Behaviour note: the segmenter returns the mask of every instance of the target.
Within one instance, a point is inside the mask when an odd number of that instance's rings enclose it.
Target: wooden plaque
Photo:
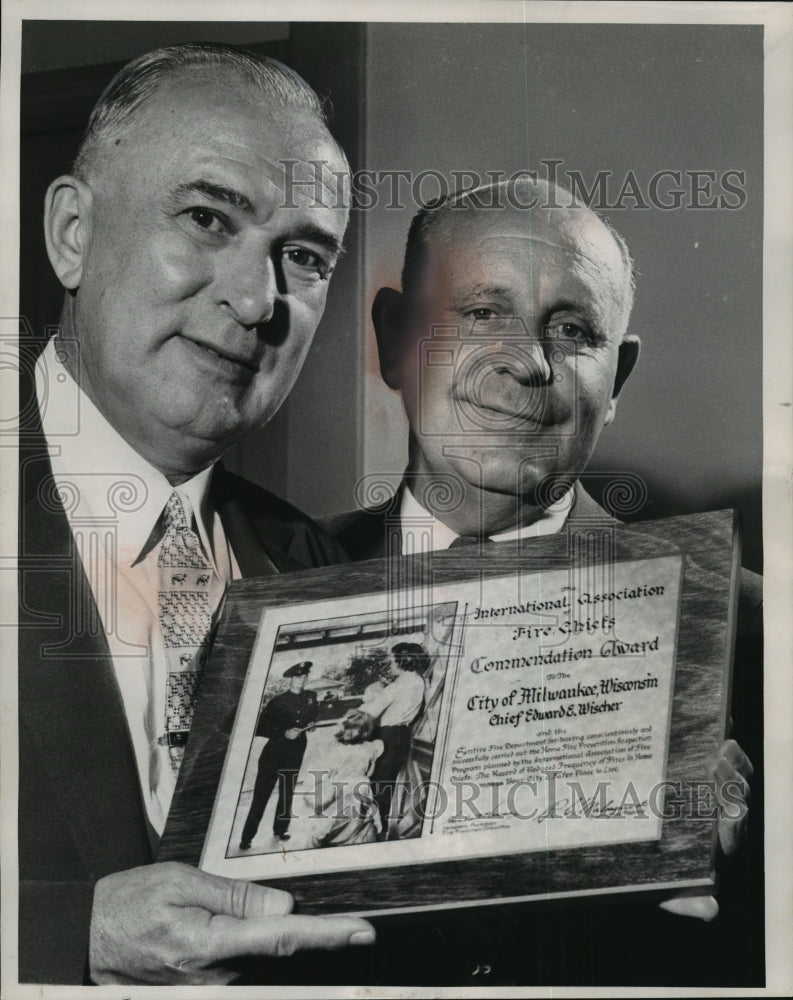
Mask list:
[[[628,525],[594,523],[542,538],[239,581],[228,591],[159,856],[288,889],[306,913],[369,913],[600,893],[713,893],[715,885],[716,811],[708,771],[727,728],[740,561],[735,512],[723,511]],[[336,723],[348,709],[375,703],[381,684],[352,698],[352,674],[343,665],[364,649],[372,670],[401,639],[435,648],[435,663],[404,767],[426,777],[419,818],[399,832],[400,810],[392,804],[391,841],[365,830],[363,842],[330,839],[323,847],[300,839],[299,830],[318,830],[293,818],[294,841],[241,851],[238,840],[263,739],[255,734],[263,705],[286,686],[284,665],[314,659],[307,687],[317,705],[306,746],[333,750],[328,723]],[[469,799],[449,804],[461,787],[478,789],[478,819]]]

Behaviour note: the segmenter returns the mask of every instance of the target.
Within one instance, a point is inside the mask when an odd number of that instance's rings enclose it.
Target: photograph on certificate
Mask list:
[[[249,857],[283,852],[401,840],[421,836],[421,802],[412,800],[430,785],[457,604],[449,602],[426,607],[347,614],[278,625],[272,643],[267,613],[254,654],[219,798],[241,778],[237,758],[250,728],[251,706],[245,701],[263,686],[236,801],[226,858]]]

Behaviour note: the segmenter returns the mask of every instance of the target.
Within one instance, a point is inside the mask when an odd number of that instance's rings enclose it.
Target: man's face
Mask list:
[[[615,378],[624,326],[625,271],[619,249],[607,229],[590,213],[561,210],[450,211],[430,237],[427,258],[416,288],[403,301],[399,358],[388,382],[401,389],[412,435],[411,469],[434,478],[451,475],[490,494],[517,496],[520,502],[534,503],[536,486],[547,476],[563,475],[572,481],[587,464],[602,428],[613,419]]]
[[[324,308],[328,286],[346,225],[346,214],[333,172],[346,170],[338,150],[322,124],[306,114],[282,109],[230,75],[218,81],[203,73],[176,76],[155,93],[114,149],[103,155],[89,180],[92,199],[85,235],[83,268],[74,303],[74,334],[80,342],[83,385],[107,418],[153,465],[191,472],[215,458],[247,430],[268,420],[283,402],[299,372]],[[326,186],[318,194],[312,183],[284,191],[284,161],[298,161],[287,169],[295,182],[318,176],[307,160],[325,161]]]
[[[296,693],[300,693],[305,688],[307,681],[307,674],[300,674],[302,675],[292,676],[290,686],[291,690]]]

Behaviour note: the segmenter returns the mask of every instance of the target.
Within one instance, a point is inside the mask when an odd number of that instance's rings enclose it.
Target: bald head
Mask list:
[[[402,277],[403,290],[409,295],[415,294],[432,269],[430,248],[434,245],[439,255],[448,256],[478,233],[487,230],[497,239],[499,217],[510,216],[504,227],[513,240],[521,235],[515,229],[516,221],[526,240],[526,253],[531,254],[531,241],[547,243],[565,248],[580,259],[581,265],[596,272],[611,303],[619,335],[626,333],[634,299],[634,276],[632,260],[625,241],[611,225],[586,206],[578,203],[570,192],[546,180],[522,177],[482,186],[443,198],[419,211],[412,221],[408,235]]]

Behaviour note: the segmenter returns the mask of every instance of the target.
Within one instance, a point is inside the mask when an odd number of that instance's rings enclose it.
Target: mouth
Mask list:
[[[182,335],[183,341],[189,345],[199,357],[203,357],[209,360],[214,364],[238,373],[243,371],[253,375],[258,374],[260,367],[258,359],[245,355],[217,348]]]
[[[464,410],[469,409],[490,417],[495,422],[502,427],[507,424],[538,428],[546,428],[554,426],[555,421],[548,419],[548,415],[543,412],[545,408],[542,400],[535,402],[524,400],[517,402],[505,402],[498,399],[471,398],[470,396],[458,396],[458,404]]]

